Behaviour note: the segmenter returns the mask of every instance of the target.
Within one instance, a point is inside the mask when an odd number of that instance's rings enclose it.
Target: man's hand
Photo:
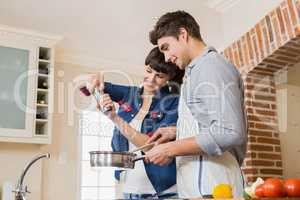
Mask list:
[[[155,146],[150,150],[146,152],[146,161],[149,162],[159,165],[168,165],[173,159],[171,147],[172,147],[172,142],[167,142],[169,143],[162,144]]]
[[[149,143],[155,142],[156,145],[172,141],[176,139],[176,126],[168,126],[170,127],[166,127],[158,128],[151,137],[147,140],[146,144],[151,144]]]

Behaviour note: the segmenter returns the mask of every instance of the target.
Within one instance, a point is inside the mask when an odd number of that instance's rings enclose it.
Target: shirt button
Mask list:
[[[134,114],[131,114],[131,117],[134,117]]]

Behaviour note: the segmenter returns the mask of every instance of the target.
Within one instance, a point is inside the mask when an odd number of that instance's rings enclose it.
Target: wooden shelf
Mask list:
[[[49,75],[47,74],[43,74],[39,73],[38,76],[41,77],[49,78]]]
[[[48,107],[48,104],[35,104],[39,107]]]
[[[47,123],[48,121],[48,119],[38,119],[37,117],[36,122],[39,123]]]
[[[50,63],[51,61],[50,60],[40,59],[39,58],[39,62]]]
[[[37,91],[42,92],[46,92],[47,94],[48,90],[49,89],[44,89],[38,88]]]

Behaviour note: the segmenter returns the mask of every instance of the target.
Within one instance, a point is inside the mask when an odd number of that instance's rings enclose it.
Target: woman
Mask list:
[[[151,135],[160,128],[165,130],[174,129],[177,121],[178,94],[181,82],[184,72],[180,70],[177,66],[171,63],[165,63],[164,56],[156,46],[148,55],[145,61],[144,77],[142,86],[141,88],[130,86],[117,85],[106,82],[104,84],[104,93],[99,104],[101,108],[105,108],[109,107],[113,110],[105,114],[112,120],[116,126],[113,133],[112,146],[114,151],[129,151],[137,147],[144,145]],[[176,197],[176,171],[175,160],[174,160],[166,166],[160,166],[140,161],[136,162],[134,169],[126,171],[123,189],[124,198],[129,199],[154,198],[165,198]],[[120,106],[117,114],[113,102],[118,102]],[[116,171],[116,178],[119,179],[120,175],[120,171]],[[94,80],[92,84],[97,85],[98,80]]]

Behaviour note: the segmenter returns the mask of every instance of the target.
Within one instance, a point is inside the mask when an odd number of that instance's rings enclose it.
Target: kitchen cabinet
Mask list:
[[[15,142],[28,143],[49,144],[51,140],[54,81],[54,46],[60,39],[60,37],[43,34],[26,30],[18,29],[6,26],[0,25],[0,142]]]

